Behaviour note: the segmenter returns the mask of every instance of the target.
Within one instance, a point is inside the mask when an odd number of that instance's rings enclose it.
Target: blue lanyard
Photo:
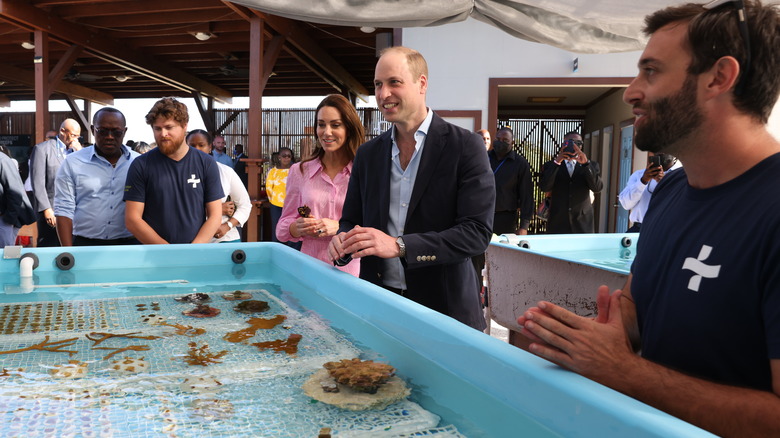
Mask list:
[[[493,172],[495,176],[496,173],[504,163],[508,157],[505,157],[499,164]]]

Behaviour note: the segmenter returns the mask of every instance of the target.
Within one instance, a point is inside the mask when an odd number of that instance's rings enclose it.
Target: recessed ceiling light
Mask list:
[[[215,36],[215,35],[210,32],[196,32],[193,34],[198,40],[202,41],[206,41]]]
[[[364,33],[372,33],[376,31],[376,28],[374,27],[367,26],[363,26],[359,29]]]

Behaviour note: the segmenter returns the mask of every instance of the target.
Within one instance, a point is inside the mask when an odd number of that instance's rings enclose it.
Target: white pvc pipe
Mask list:
[[[23,278],[32,277],[33,273],[33,266],[35,262],[34,258],[30,257],[25,257],[20,260],[20,277]]]

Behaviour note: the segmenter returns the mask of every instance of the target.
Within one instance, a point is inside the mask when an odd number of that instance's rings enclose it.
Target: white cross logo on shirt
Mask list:
[[[200,179],[196,179],[196,175],[195,174],[191,174],[191,178],[187,180],[187,183],[191,183],[193,188],[197,188],[197,183],[198,185],[201,181]]]
[[[702,262],[708,258],[711,253],[713,248],[707,245],[702,245],[698,258],[689,257],[685,259],[683,266],[683,270],[691,270],[696,274],[689,280],[688,289],[698,293],[702,278],[717,278],[721,267],[721,265],[708,265]]]

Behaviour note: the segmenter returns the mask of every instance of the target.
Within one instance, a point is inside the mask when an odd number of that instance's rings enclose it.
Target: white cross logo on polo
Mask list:
[[[199,179],[197,179],[195,174],[191,174],[191,178],[187,180],[187,183],[192,184],[193,189],[194,188],[197,188],[197,184],[198,184],[202,181]]]
[[[685,259],[683,266],[683,270],[687,269],[692,271],[696,274],[689,280],[688,287],[689,289],[698,293],[702,278],[717,278],[718,276],[721,265],[714,266],[703,263],[709,256],[713,248],[707,245],[702,245],[698,258],[689,257]]]

